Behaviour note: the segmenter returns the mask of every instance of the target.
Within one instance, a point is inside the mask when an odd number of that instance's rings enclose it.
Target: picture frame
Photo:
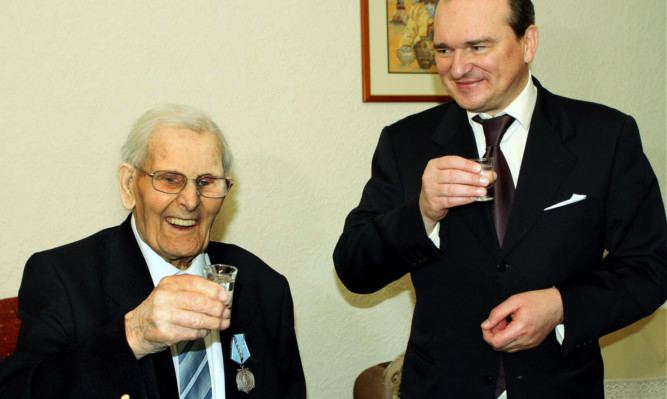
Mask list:
[[[409,65],[400,61],[397,57],[395,48],[390,49],[390,40],[392,46],[396,48],[395,40],[396,32],[402,30],[401,26],[393,21],[390,12],[392,5],[395,13],[397,0],[361,0],[362,78],[362,102],[445,102],[451,100],[443,88],[438,74],[434,64],[428,69],[422,69],[420,64],[413,62]],[[399,2],[413,4],[416,0],[405,0]]]

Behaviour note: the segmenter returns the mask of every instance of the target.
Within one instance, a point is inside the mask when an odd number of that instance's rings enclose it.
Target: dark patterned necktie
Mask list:
[[[495,199],[492,207],[497,236],[501,247],[502,247],[512,203],[515,189],[510,169],[504,156],[499,146],[501,140],[504,134],[514,121],[512,116],[505,114],[498,117],[487,119],[482,119],[479,115],[473,116],[473,121],[481,124],[483,128],[486,141],[486,151],[484,157],[494,157],[494,169],[497,174],[497,179],[494,186],[495,193],[494,195]],[[498,398],[506,389],[504,367],[501,357],[494,393],[494,398]]]
[[[179,378],[180,385],[179,390],[181,399],[209,399],[212,395],[211,381],[207,359],[205,344],[203,339],[182,342],[178,344]]]
[[[501,247],[503,242],[515,189],[510,169],[504,156],[499,146],[501,140],[504,134],[514,121],[512,116],[505,114],[498,117],[487,119],[482,119],[479,115],[473,116],[473,121],[480,123],[483,127],[484,133],[486,140],[486,151],[484,157],[494,157],[494,169],[497,174],[497,179],[494,186],[495,193],[494,195],[493,210],[494,222],[496,229],[498,239]]]

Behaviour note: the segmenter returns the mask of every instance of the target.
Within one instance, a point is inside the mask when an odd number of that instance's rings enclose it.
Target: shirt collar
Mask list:
[[[131,221],[132,231],[146,262],[154,284],[157,285],[162,278],[168,276],[182,274],[189,274],[203,276],[203,269],[208,261],[208,256],[204,253],[200,254],[194,258],[189,268],[185,270],[181,270],[166,261],[151,248],[148,244],[144,242],[138,232],[134,214],[132,214]]]
[[[537,89],[534,84],[532,79],[532,75],[529,70],[527,84],[519,95],[510,105],[497,115],[508,114],[515,118],[525,129],[527,131],[529,130],[531,121],[537,98]],[[478,113],[467,111],[467,115],[470,122],[472,125],[472,118]],[[482,120],[491,117],[487,114],[481,113]]]

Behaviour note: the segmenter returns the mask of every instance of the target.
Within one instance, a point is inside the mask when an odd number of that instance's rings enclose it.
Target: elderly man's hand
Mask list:
[[[485,186],[489,184],[488,178],[480,174],[481,166],[477,163],[458,156],[445,156],[430,160],[426,167],[422,177],[422,186],[419,201],[420,209],[427,233],[431,232],[437,223],[443,219],[450,208],[475,202],[475,198],[486,194]]]
[[[229,327],[231,311],[224,306],[228,299],[228,293],[219,285],[198,276],[188,275],[178,275],[163,278],[147,299],[136,308],[125,315],[125,330],[127,340],[137,359],[141,358],[149,354],[158,352],[169,346],[179,342],[204,337],[212,329],[223,330]]]
[[[558,288],[546,289],[521,293],[512,296],[492,310],[487,320],[481,324],[483,339],[496,350],[511,353],[533,348],[541,344],[550,332],[564,320],[562,299]],[[511,322],[507,322],[509,316]]]

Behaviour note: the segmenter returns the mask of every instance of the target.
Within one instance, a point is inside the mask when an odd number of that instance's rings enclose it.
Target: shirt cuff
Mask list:
[[[429,235],[429,238],[438,249],[440,248],[440,238],[439,234],[440,226],[440,222],[438,222],[435,226],[433,230]]]
[[[558,340],[559,344],[563,345],[562,344],[564,340],[565,334],[564,328],[564,324],[558,324],[555,328],[556,339]]]

